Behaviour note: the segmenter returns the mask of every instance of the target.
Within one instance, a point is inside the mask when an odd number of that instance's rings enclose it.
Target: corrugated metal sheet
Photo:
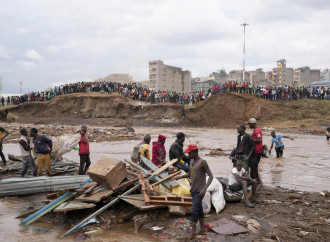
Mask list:
[[[72,188],[80,184],[90,177],[86,175],[87,176],[67,176],[47,177],[43,176],[39,177],[27,178],[12,178],[4,179],[0,181],[0,197],[9,196],[18,196],[29,195],[47,192],[51,192],[58,189],[63,189]]]

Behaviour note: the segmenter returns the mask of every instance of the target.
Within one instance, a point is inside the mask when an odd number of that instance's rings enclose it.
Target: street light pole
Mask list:
[[[245,82],[245,29],[247,25],[250,25],[246,23],[244,23],[240,25],[243,26],[244,31],[244,35],[243,50],[243,82]]]

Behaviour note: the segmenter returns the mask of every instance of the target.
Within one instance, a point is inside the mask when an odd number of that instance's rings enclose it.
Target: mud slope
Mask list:
[[[172,118],[181,119],[184,113],[184,107],[179,105],[170,104],[150,105],[128,99],[118,95],[105,95],[92,93],[90,94],[74,94],[56,97],[54,100],[47,102],[43,102],[25,103],[10,109],[11,116],[16,117],[15,121],[21,122],[26,119],[31,120],[31,116],[35,119],[48,119],[52,118],[54,122],[58,119],[90,119],[105,118],[129,121],[133,119],[150,120],[161,120],[163,116],[167,118]]]
[[[223,95],[213,96],[205,101],[191,107],[187,108],[185,117],[187,122],[203,125],[212,126],[218,126],[234,124],[242,123],[246,122],[249,117],[254,117],[259,120],[263,118],[262,114],[266,112],[268,108],[264,106],[262,100],[257,99],[247,95],[229,94],[225,94]],[[273,106],[271,102],[268,106]]]
[[[256,98],[252,96],[233,93],[229,93],[227,94],[213,96],[205,101],[186,109],[185,116],[185,121],[195,125],[208,126],[222,126],[245,123],[249,118],[254,117],[263,124],[269,124],[278,126],[285,125],[320,125],[326,126],[330,125],[330,101],[326,100],[324,101],[307,99],[295,101],[277,101],[275,102]]]
[[[74,94],[56,97],[54,100],[42,103],[37,102],[33,103],[26,103],[9,109],[8,116],[13,117],[18,122],[30,122],[55,123],[58,121],[65,122],[68,120],[75,122],[82,119],[92,122],[97,119],[102,119],[106,121],[110,124],[115,120],[126,124],[136,125],[148,123],[158,125],[163,118],[176,120],[185,125],[200,126],[230,126],[246,122],[251,117],[255,117],[262,123],[267,124],[271,123],[306,124],[328,125],[330,118],[330,101],[308,100],[278,102],[273,102],[256,98],[252,96],[230,93],[214,96],[203,102],[190,106],[186,106],[166,103],[154,105],[134,101],[116,94],[112,95],[91,93],[89,94]]]

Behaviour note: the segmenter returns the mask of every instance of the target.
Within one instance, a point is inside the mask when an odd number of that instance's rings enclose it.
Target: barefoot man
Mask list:
[[[196,232],[197,222],[199,221],[201,229],[198,234],[205,235],[206,233],[204,222],[204,216],[202,204],[202,201],[208,187],[211,183],[213,179],[213,175],[206,161],[199,157],[198,152],[198,147],[192,143],[184,152],[189,154],[189,157],[192,161],[190,165],[190,169],[187,174],[175,177],[174,179],[191,178],[191,189],[190,191],[193,199],[193,203],[191,208],[192,224],[192,234],[190,239],[196,239]],[[206,173],[209,177],[209,178],[206,184]]]

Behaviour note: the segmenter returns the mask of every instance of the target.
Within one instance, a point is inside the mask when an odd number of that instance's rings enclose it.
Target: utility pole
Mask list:
[[[2,86],[2,80],[0,76],[0,97],[4,96],[3,95],[2,89],[3,91]]]
[[[20,81],[20,95],[22,95],[22,81]]]
[[[245,82],[245,29],[247,25],[250,25],[246,23],[244,23],[240,25],[243,26],[244,31],[244,35],[243,48],[243,82]]]

